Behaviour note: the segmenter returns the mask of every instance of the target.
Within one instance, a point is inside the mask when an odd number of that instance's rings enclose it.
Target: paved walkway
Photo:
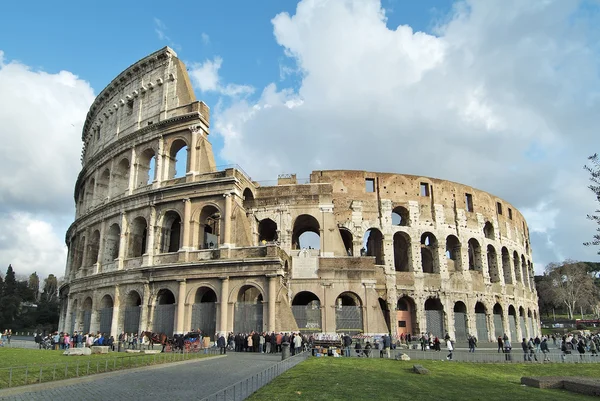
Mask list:
[[[61,401],[142,400],[146,401],[157,400],[196,400],[210,395],[273,365],[281,360],[281,354],[271,355],[251,353],[232,353],[226,356],[161,365],[89,376],[83,378],[58,381],[29,386],[0,390],[0,401],[33,401],[37,400],[50,401]]]

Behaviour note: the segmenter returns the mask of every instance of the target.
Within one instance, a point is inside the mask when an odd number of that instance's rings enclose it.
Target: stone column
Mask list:
[[[179,287],[177,305],[176,331],[179,335],[184,333],[185,305],[185,301],[186,283],[185,279],[180,281],[179,282]]]
[[[87,256],[88,250],[89,236],[87,231],[86,229],[85,236],[85,240],[83,244],[83,248],[81,256],[81,268],[85,269],[86,271],[86,276],[87,274],[87,268],[90,266],[87,266]]]
[[[120,313],[120,292],[119,285],[115,285],[113,305],[113,309],[110,335],[117,339],[119,334],[119,326],[118,328]]]
[[[69,300],[69,297],[67,297],[67,305],[65,318],[61,327],[59,327],[59,331],[66,331],[70,330],[70,326],[72,317],[72,301]]]
[[[153,258],[155,254],[155,248],[156,246],[155,241],[156,219],[156,209],[154,205],[151,205],[148,226],[148,237],[146,249],[147,258],[146,261],[146,265],[150,266],[153,265]]]
[[[198,151],[197,147],[198,137],[198,133],[199,129],[196,127],[190,127],[191,135],[191,141],[189,145],[189,155],[190,159],[189,166],[189,170],[186,175],[194,175],[198,174],[197,167],[198,163],[197,159]]]
[[[100,233],[97,258],[94,271],[96,272],[96,273],[101,271],[101,266],[103,261],[104,245],[105,223],[104,219],[103,221],[102,219],[100,226]]]
[[[220,277],[221,283],[221,293],[220,312],[219,325],[217,331],[220,333],[227,333],[228,305],[229,281],[229,277]],[[214,333],[210,333],[211,337],[215,334]]]
[[[137,157],[135,148],[131,148],[131,157],[129,175],[128,185],[128,189],[126,193],[129,195],[131,195],[136,186],[136,173]]]
[[[98,307],[97,294],[97,290],[93,290],[92,301],[92,306],[90,324],[90,330],[89,328],[90,333],[94,333],[99,330],[98,319]]]
[[[231,214],[232,204],[231,206],[232,201],[230,192],[223,195],[225,199],[224,218],[224,224],[222,246],[225,247],[231,247]]]
[[[128,229],[127,224],[126,214],[121,212],[121,229],[119,243],[118,262],[117,269],[119,270],[123,269],[124,258],[127,254],[126,250],[127,240],[126,242]]]
[[[184,204],[183,228],[183,233],[182,248],[184,251],[188,251],[191,249],[190,230],[192,216],[191,207],[191,199],[187,198],[183,200]]]
[[[276,331],[276,295],[277,289],[278,275],[273,274],[271,275],[267,275],[269,282],[268,296],[269,301],[268,308],[268,324],[267,331]]]
[[[138,332],[146,331],[150,329],[148,326],[148,321],[149,321],[148,317],[149,303],[151,296],[150,291],[149,284],[144,284],[144,289],[142,297],[139,328]]]
[[[163,180],[163,174],[164,156],[163,151],[164,153],[164,139],[162,135],[158,139],[158,152],[156,156],[155,171],[155,181],[156,187],[160,187],[160,184]]]

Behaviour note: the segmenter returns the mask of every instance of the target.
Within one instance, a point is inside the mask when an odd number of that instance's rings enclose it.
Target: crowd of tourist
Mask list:
[[[222,334],[218,336],[217,345],[220,349],[221,354],[225,354],[229,350],[237,352],[277,353],[282,352],[282,344],[286,343],[290,344],[290,351],[292,355],[299,353],[312,347],[313,340],[312,336],[307,336],[300,333],[290,333],[260,332],[252,331],[249,333],[239,333],[235,334],[231,331],[226,337]]]
[[[114,351],[115,345],[113,336],[108,336],[101,332],[93,333],[85,333],[76,331],[72,334],[65,332],[60,332],[56,331],[56,332],[45,335],[39,332],[34,335],[34,340],[40,349],[47,349],[64,350],[72,348],[78,348],[96,346],[107,346]]]
[[[10,345],[11,341],[12,334],[12,330],[11,329],[7,329],[3,331],[5,332],[0,331],[0,347],[3,347],[5,342],[8,344],[6,345]]]

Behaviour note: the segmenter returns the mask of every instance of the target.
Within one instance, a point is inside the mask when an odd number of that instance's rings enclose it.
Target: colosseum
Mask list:
[[[496,196],[462,184],[428,177],[346,170],[314,171],[306,181],[287,174],[270,183],[253,181],[239,166],[216,166],[209,137],[210,110],[205,103],[196,100],[185,66],[168,46],[136,62],[115,78],[97,97],[89,110],[82,132],[82,166],[75,187],[76,216],[66,235],[68,254],[64,284],[60,287],[61,307],[59,330],[110,333],[150,331],[173,334],[200,328],[206,332],[291,331],[327,333],[393,334],[429,332],[462,340],[472,333],[485,342],[505,333],[514,340],[540,332],[528,229],[524,218],[514,206]]]

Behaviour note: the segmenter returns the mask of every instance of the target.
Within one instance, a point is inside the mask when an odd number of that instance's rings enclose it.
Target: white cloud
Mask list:
[[[159,40],[167,42],[168,45],[176,50],[181,51],[181,46],[173,41],[166,33],[168,29],[165,23],[161,20],[155,17],[154,19],[155,31]]]
[[[222,85],[219,73],[223,60],[220,56],[216,56],[211,60],[206,60],[202,63],[192,63],[189,70],[189,74],[194,85],[197,88],[202,92],[216,92],[229,97],[242,97],[254,93],[254,87],[247,85],[242,85],[232,84]]]
[[[201,35],[201,39],[204,45],[206,45],[210,44],[210,39],[209,35],[204,32],[202,32]]]
[[[216,113],[212,131],[223,136],[224,146],[221,155],[224,159],[241,164],[255,179],[273,179],[278,172],[296,172],[307,177],[311,169],[362,169],[434,176],[469,184],[504,198],[523,211],[529,219],[536,269],[541,270],[544,263],[565,258],[597,260],[596,250],[580,245],[592,237],[595,227],[584,216],[595,209],[593,195],[587,192],[582,167],[588,154],[600,149],[600,112],[599,57],[592,28],[600,25],[597,14],[584,24],[576,2],[469,1],[458,3],[433,35],[413,31],[410,26],[387,27],[385,13],[378,0],[301,0],[294,15],[280,14],[273,19],[275,39],[300,73],[301,86],[296,90],[267,85],[257,101],[240,100]],[[287,66],[280,74],[284,75],[295,69]]]
[[[74,216],[73,186],[80,168],[81,130],[88,108],[94,98],[93,90],[88,83],[69,72],[63,71],[54,74],[33,70],[18,61],[4,61],[5,55],[0,51],[0,139],[3,144],[0,148],[0,169],[4,172],[0,177],[0,223],[3,228],[0,249],[0,263],[7,266],[11,262],[19,274],[35,271],[62,275],[64,271],[64,257],[58,256],[63,254],[64,232]],[[49,225],[58,222],[59,226],[52,231]]]

